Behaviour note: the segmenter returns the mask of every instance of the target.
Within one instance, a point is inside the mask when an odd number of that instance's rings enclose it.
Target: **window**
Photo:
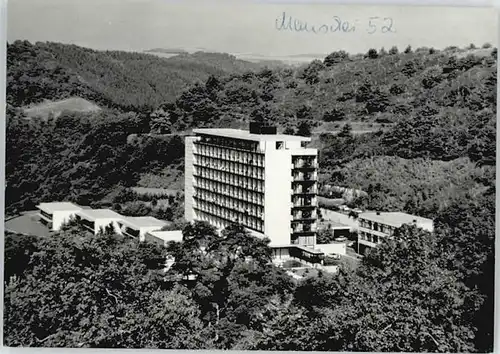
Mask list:
[[[284,143],[281,141],[277,141],[276,144],[276,149],[279,150],[283,149],[284,147]]]

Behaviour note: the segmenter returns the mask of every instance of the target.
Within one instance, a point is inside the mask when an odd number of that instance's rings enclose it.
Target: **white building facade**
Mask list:
[[[360,248],[358,252],[364,253],[368,249],[374,248],[386,238],[393,238],[394,230],[404,225],[414,225],[426,231],[433,232],[434,228],[433,220],[413,215],[400,212],[368,212],[359,214],[358,219],[359,224],[358,235],[358,244]]]
[[[96,235],[101,232],[105,231],[107,227],[111,226],[116,234],[122,235],[122,232],[119,224],[125,217],[111,210],[107,209],[85,209],[87,210],[82,210],[76,214],[76,219],[78,223],[88,230]]]
[[[51,202],[47,203],[41,203],[36,207],[39,211],[38,215],[42,223],[48,227],[53,231],[59,231],[63,225],[69,222],[82,208],[72,203],[68,202]]]
[[[168,223],[150,216],[134,217],[129,217],[127,216],[117,222],[119,226],[122,234],[131,238],[137,239],[141,242],[145,241],[145,236],[148,232],[161,230],[163,227],[168,225]]]
[[[187,221],[201,220],[221,229],[232,223],[240,223],[256,236],[270,238],[272,247],[295,245],[311,248],[315,246],[317,220],[317,150],[303,147],[311,138],[288,135],[282,135],[257,125],[251,126],[250,131],[231,129],[193,129],[194,136],[187,137],[185,143],[185,217]]]

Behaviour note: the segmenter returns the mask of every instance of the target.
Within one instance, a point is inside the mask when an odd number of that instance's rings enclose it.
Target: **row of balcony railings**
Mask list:
[[[301,224],[297,225],[293,225],[292,228],[292,232],[295,233],[311,232],[315,232],[317,231],[317,227],[316,224]]]
[[[314,247],[314,236],[298,236],[293,238],[292,237],[291,244],[293,245],[305,247]],[[318,257],[320,260],[324,252],[318,252],[317,250],[314,252],[308,252],[302,249],[298,248],[291,248],[289,251],[290,256],[298,258],[302,258],[304,257],[304,253],[306,253],[311,257]]]
[[[78,223],[89,229],[94,230],[95,224],[94,222],[86,219],[84,219],[79,216],[77,216],[76,219]]]
[[[293,214],[293,219],[296,220],[311,219],[315,219],[317,218],[317,214],[315,211],[311,211],[305,212],[299,211],[294,213]]]
[[[195,193],[194,197],[205,199],[205,196],[210,196],[210,195],[214,198],[230,198],[250,203],[259,205],[263,205],[264,199],[262,193],[256,191],[234,187],[234,189],[230,189],[224,186],[219,186],[208,183],[196,182],[194,184],[195,189]]]
[[[249,208],[244,206],[240,206],[229,203],[226,203],[222,201],[217,203],[213,201],[200,200],[195,202],[194,207],[202,207],[205,209],[218,213],[223,213],[227,212],[232,213],[236,216],[239,214],[244,216],[246,215],[254,217],[260,219],[264,219],[264,213],[256,208]]]
[[[42,210],[40,210],[40,214],[46,218],[50,220],[52,220],[52,215]]]
[[[264,224],[262,220],[259,220],[250,216],[243,216],[239,215],[235,216],[230,214],[219,214],[215,211],[209,209],[202,206],[195,206],[195,210],[206,214],[210,216],[210,217],[201,218],[199,219],[211,222],[215,219],[219,219],[221,224],[234,223],[238,223],[244,226],[257,231],[262,232],[263,230]]]
[[[223,189],[223,185],[227,185],[244,190],[250,190],[255,192],[264,193],[265,189],[263,183],[253,183],[250,181],[243,181],[232,178],[221,178],[209,176],[207,174],[195,172],[194,175],[195,178],[194,183],[195,186],[199,186],[201,189],[206,187],[211,189],[215,188],[213,183],[219,183]],[[196,178],[202,179],[207,183],[203,183],[202,181],[197,181]]]
[[[359,222],[359,226],[368,229],[376,231],[390,235],[392,235],[393,232],[395,228],[391,226],[382,224],[380,223],[369,221],[364,219],[360,219]]]
[[[222,137],[210,136],[201,136],[199,140],[194,143],[198,145],[204,144],[211,145],[217,147],[235,149],[252,152],[260,152],[258,153],[264,152],[260,148],[259,142],[253,141],[248,141],[237,139],[226,138]]]
[[[253,204],[262,207],[264,202],[264,199],[261,194],[253,193],[255,192],[237,193],[229,191],[222,192],[224,191],[211,188],[196,187],[193,197],[204,200],[214,203],[229,203],[237,205],[242,204]]]
[[[212,163],[195,160],[194,162],[194,166],[200,168],[204,168],[216,171],[227,173],[231,175],[237,174],[242,176],[256,179],[263,180],[265,175],[263,169],[255,168],[250,168],[247,166],[241,165],[237,167],[235,166],[228,166],[223,163],[212,162]]]
[[[317,174],[315,173],[294,173],[293,176],[294,181],[316,181],[317,179]]]
[[[292,205],[295,207],[313,207],[317,206],[317,199],[315,198],[293,198]]]
[[[229,148],[225,146],[216,145],[207,143],[203,144],[196,143],[193,147],[193,153],[200,155],[214,157],[230,161],[237,161],[242,163],[251,164],[258,166],[264,166],[264,155],[263,151],[259,150],[248,150],[236,148]]]
[[[380,239],[377,235],[373,235],[366,233],[361,232],[360,235],[360,239],[363,240],[374,243],[381,243],[381,237]]]
[[[318,168],[318,163],[315,161],[309,161],[301,160],[297,160],[292,163],[292,168],[299,169],[306,169],[310,168],[313,169]]]
[[[195,150],[194,153],[195,157],[199,158],[201,157],[208,158],[221,161],[248,166],[251,166],[255,168],[259,168],[264,169],[264,160],[251,159],[239,158],[234,156],[219,154],[207,154],[199,152]]]
[[[312,186],[308,188],[300,185],[293,188],[292,189],[294,194],[317,194],[318,190],[316,186]]]

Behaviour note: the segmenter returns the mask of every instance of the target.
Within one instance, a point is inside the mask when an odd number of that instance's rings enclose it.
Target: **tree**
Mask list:
[[[389,51],[390,56],[391,55],[395,55],[399,53],[397,46],[393,46]]]
[[[422,79],[422,84],[424,88],[429,89],[439,84],[444,78],[442,74],[442,69],[438,66],[433,66],[425,70],[422,74],[423,78]]]
[[[349,59],[349,54],[346,52],[342,50],[338,51],[333,52],[327,56],[324,60],[324,64],[327,68],[334,65],[345,61]]]
[[[297,135],[301,136],[305,136],[307,137],[311,136],[312,132],[311,133],[311,128],[308,122],[304,121],[302,121],[299,125],[297,129]]]
[[[435,221],[438,240],[438,247],[441,251],[443,263],[450,269],[471,289],[477,289],[477,293],[473,294],[470,299],[471,307],[477,306],[471,318],[473,326],[477,327],[475,341],[478,351],[486,352],[491,350],[493,346],[493,336],[494,324],[493,320],[494,306],[494,262],[495,218],[495,193],[493,187],[482,196],[476,199],[468,198],[458,200],[442,212]]]
[[[29,267],[29,262],[32,254],[38,251],[38,238],[34,236],[18,234],[7,232],[5,235],[5,244],[4,253],[5,257],[4,262],[4,278],[7,283],[12,276],[22,277],[24,273]]]
[[[152,245],[140,245],[116,235],[84,236],[60,233],[38,242],[38,250],[31,255],[28,269],[24,271],[23,277],[15,279],[6,284],[5,301],[6,344],[12,346],[92,347],[108,347],[199,348],[206,345],[206,339],[200,340],[203,336],[195,305],[189,304],[189,300],[178,293],[172,294],[162,289],[162,270],[155,266],[151,267],[151,260],[158,256],[151,253]],[[38,315],[32,316],[35,308]]]
[[[151,115],[151,119],[150,128],[152,132],[160,134],[167,134],[171,132],[172,128],[172,124],[170,114],[167,112],[163,112],[157,111],[159,112],[155,112]]]
[[[334,236],[334,232],[330,229],[323,229],[318,232],[316,237],[318,238],[316,240],[317,244],[329,244],[333,242],[335,237]]]
[[[390,93],[394,95],[399,95],[405,92],[405,87],[401,84],[393,83],[395,84],[392,84],[389,90]]]
[[[330,122],[341,121],[345,118],[345,114],[343,110],[341,108],[337,108],[337,107],[325,112],[323,116],[323,120],[326,122]]]
[[[295,129],[291,127],[286,127],[284,131],[283,130],[283,134],[288,135],[295,135],[296,133]]]
[[[376,112],[384,112],[389,105],[390,104],[387,95],[378,89],[371,91],[366,101],[365,106],[367,112],[371,114],[375,113]]]
[[[303,71],[301,76],[305,81],[307,84],[311,85],[315,84],[319,82],[319,72],[323,70],[324,70],[325,66],[320,60],[313,60]]]
[[[468,155],[472,161],[476,162],[480,165],[496,165],[496,151],[495,147],[496,137],[496,131],[494,115],[491,113],[483,112],[473,117],[469,132],[471,139],[468,145]]]
[[[303,105],[297,110],[296,117],[300,120],[308,120],[312,118],[312,110],[311,106],[307,105]]]
[[[411,45],[409,45],[405,48],[404,52],[405,54],[409,54],[412,53],[412,49]]]
[[[463,320],[468,316],[462,302],[467,295],[466,288],[448,271],[439,266],[439,256],[435,252],[436,241],[430,233],[411,227],[403,227],[395,233],[395,239],[384,243],[366,256],[358,273],[358,278],[349,283],[346,295],[350,300],[348,305],[337,307],[330,316],[337,318],[332,324],[343,323],[337,331],[332,331],[328,340],[335,342],[341,341],[341,350],[384,351],[456,351],[471,350],[472,327]],[[359,317],[354,309],[360,310],[365,309]],[[328,333],[329,328],[336,328],[331,325],[321,332]]]
[[[378,54],[377,50],[372,48],[373,49],[369,49],[366,55],[366,57],[371,58],[369,59],[374,59],[378,58],[379,54]]]
[[[411,61],[406,62],[401,72],[408,77],[412,77],[420,68],[420,66],[418,62],[414,60],[409,60]]]
[[[352,139],[353,135],[352,134],[352,128],[351,124],[347,123],[342,127],[342,129],[338,135],[341,138],[348,138]]]

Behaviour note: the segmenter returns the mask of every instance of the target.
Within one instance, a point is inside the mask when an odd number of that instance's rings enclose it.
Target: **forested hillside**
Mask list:
[[[494,107],[496,96],[496,50],[488,49],[486,57],[483,50],[467,50],[449,49],[442,51],[431,49],[420,49],[414,52],[409,47],[401,54],[394,48],[388,52],[372,50],[364,56],[350,56],[344,52],[334,52],[323,61],[315,61],[298,69],[287,68],[240,74],[219,78],[211,78],[204,84],[198,84],[181,94],[175,103],[163,105],[158,111],[158,126],[163,127],[172,124],[174,129],[182,130],[191,126],[223,126],[251,118],[262,118],[277,123],[283,128],[300,126],[305,133],[309,129],[327,122],[359,122],[389,124],[414,119],[425,107],[427,116],[446,116],[460,124],[467,120],[472,112]]]
[[[27,41],[17,41],[7,46],[7,102],[15,106],[22,106],[46,100],[53,100],[77,96],[90,100],[110,108],[118,108],[125,111],[138,111],[156,108],[159,104],[173,100],[181,91],[197,81],[203,82],[211,75],[222,75],[259,69],[259,65],[239,60],[227,54],[211,53],[199,53],[166,59],[147,54],[116,51],[98,51],[77,46],[48,42],[39,42],[32,44]]]
[[[80,113],[66,113],[57,118],[47,121],[22,119],[22,113],[9,117],[6,150],[7,157],[6,172],[6,210],[8,214],[31,209],[39,202],[69,199],[84,205],[91,205],[102,200],[117,186],[134,187],[141,177],[141,173],[159,174],[167,167],[182,165],[184,142],[177,136],[156,139],[143,135],[135,139],[129,139],[130,135],[147,132],[148,127],[147,120],[135,113],[122,114],[104,111],[85,115]]]

